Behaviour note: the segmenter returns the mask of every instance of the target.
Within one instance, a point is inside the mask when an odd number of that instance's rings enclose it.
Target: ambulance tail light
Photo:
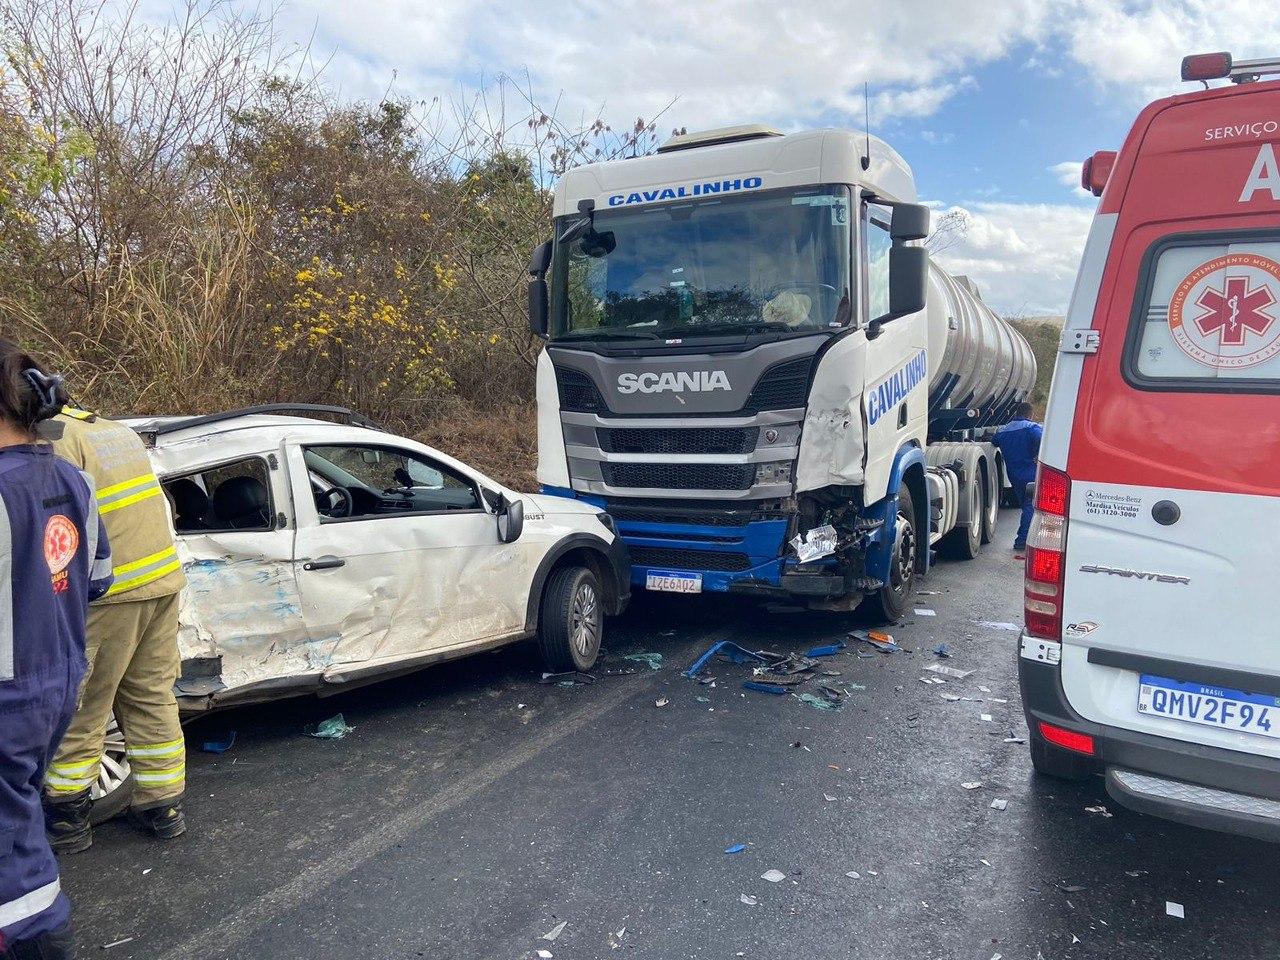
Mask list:
[[[1024,592],[1024,608],[1026,633],[1044,640],[1060,641],[1062,629],[1062,602],[1065,579],[1065,555],[1070,495],[1070,478],[1064,473],[1041,463],[1035,489],[1035,512],[1027,540]]]
[[[1104,191],[1117,158],[1117,153],[1113,151],[1098,151],[1083,163],[1081,173],[1081,187],[1096,196],[1100,197]]]
[[[1233,62],[1230,52],[1215,52],[1204,54],[1190,55],[1183,58],[1181,66],[1181,76],[1183,81],[1203,81],[1226,78],[1231,74]]]

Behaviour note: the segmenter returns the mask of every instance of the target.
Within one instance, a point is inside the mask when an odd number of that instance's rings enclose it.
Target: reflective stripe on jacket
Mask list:
[[[96,483],[98,507],[113,545],[115,583],[102,602],[144,600],[171,594],[183,588],[185,581],[171,531],[170,509],[141,438],[127,426],[86,411],[68,407],[56,418],[63,426],[63,437],[55,443],[56,452],[90,474]]]

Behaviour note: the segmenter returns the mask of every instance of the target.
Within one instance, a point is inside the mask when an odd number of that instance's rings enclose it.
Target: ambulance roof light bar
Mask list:
[[[1280,74],[1280,58],[1272,58],[1241,61],[1234,61],[1230,52],[1216,52],[1212,53],[1184,56],[1181,67],[1181,76],[1184,81],[1205,81],[1230,78],[1234,83],[1244,83],[1257,81],[1264,76]]]

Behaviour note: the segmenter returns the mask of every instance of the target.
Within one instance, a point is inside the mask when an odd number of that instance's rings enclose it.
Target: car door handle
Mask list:
[[[321,570],[339,568],[345,565],[346,560],[335,556],[329,555],[304,562],[303,567],[304,571]]]

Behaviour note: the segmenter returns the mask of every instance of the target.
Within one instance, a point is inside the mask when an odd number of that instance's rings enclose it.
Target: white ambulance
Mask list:
[[[1280,60],[1240,62],[1220,53],[1185,58],[1182,79],[1206,81],[1206,89],[1153,102],[1141,113],[1119,153],[1097,153],[1084,165],[1084,185],[1101,197],[1070,308],[1049,402],[1026,569],[1025,622],[1018,663],[1034,764],[1038,772],[1063,778],[1104,774],[1110,796],[1127,807],[1184,822],[1269,839],[1280,839],[1280,467],[1280,79]],[[1235,81],[1210,90],[1208,80]]]

